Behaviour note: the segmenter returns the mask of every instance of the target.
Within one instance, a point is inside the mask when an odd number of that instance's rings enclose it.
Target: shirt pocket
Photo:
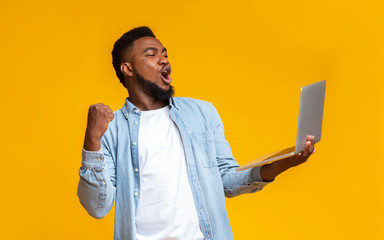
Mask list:
[[[192,135],[193,140],[192,142],[194,150],[194,154],[197,159],[197,161],[200,161],[203,166],[203,167],[208,168],[217,167],[218,165],[216,158],[216,153],[214,137],[213,133],[210,131],[206,131],[202,132],[193,132]]]

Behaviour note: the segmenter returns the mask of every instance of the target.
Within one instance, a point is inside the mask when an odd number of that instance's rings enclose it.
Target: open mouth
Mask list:
[[[169,66],[167,67],[165,67],[160,73],[161,76],[163,80],[164,81],[169,84],[171,83],[171,78],[170,76],[171,70]]]

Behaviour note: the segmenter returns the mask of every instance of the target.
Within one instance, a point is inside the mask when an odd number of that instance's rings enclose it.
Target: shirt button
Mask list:
[[[134,124],[138,124],[137,120],[136,122],[135,120]]]
[[[139,110],[135,110],[135,113],[139,113]]]
[[[135,172],[138,172],[139,171],[138,168],[135,168]]]
[[[102,185],[106,185],[106,184],[103,180]]]
[[[135,146],[136,144],[136,142],[133,142],[132,145]]]
[[[102,159],[100,156],[97,160],[100,162]]]
[[[135,192],[134,195],[137,196],[138,196],[138,192]]]

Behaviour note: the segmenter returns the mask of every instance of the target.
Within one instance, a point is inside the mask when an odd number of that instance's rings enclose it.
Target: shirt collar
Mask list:
[[[129,114],[133,111],[140,110],[139,108],[138,108],[126,98],[126,101],[124,105],[121,110],[126,118],[128,119]],[[175,107],[175,109],[179,110],[179,109],[176,103],[174,98],[170,96],[169,101],[171,108]]]

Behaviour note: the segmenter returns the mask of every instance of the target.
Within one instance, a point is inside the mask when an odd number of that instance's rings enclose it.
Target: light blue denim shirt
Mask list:
[[[234,239],[226,211],[225,196],[232,197],[245,193],[251,193],[261,190],[268,182],[263,182],[260,176],[260,167],[238,172],[234,171],[239,166],[233,157],[230,146],[225,138],[223,124],[215,108],[211,103],[195,99],[174,97],[170,99],[170,116],[179,129],[185,150],[189,180],[201,229],[205,239]],[[140,200],[140,172],[138,156],[138,134],[140,122],[141,110],[136,107],[127,99],[122,109],[115,111],[115,116],[101,140],[102,149],[97,152],[91,152],[83,149],[82,156],[82,166],[79,171],[80,177],[78,188],[78,196],[81,203],[90,215],[96,218],[103,218],[111,210],[116,198],[114,240],[136,240],[135,217],[137,213],[137,207]]]

